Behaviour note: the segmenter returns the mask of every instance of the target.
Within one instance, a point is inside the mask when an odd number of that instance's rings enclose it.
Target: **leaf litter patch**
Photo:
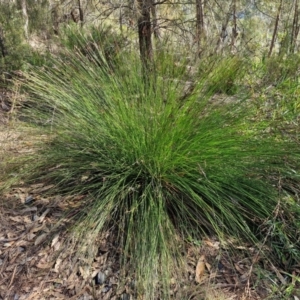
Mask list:
[[[69,232],[65,229],[73,224],[63,215],[67,207],[76,207],[80,197],[43,196],[51,186],[39,184],[28,187],[15,188],[1,199],[0,222],[0,299],[44,299],[49,297],[53,299],[113,299],[144,299],[142,295],[136,295],[134,288],[134,278],[127,278],[125,274],[120,274],[119,249],[114,243],[114,231],[108,231],[93,242],[94,250],[92,264],[88,265],[86,260],[78,254],[78,249],[70,243],[66,243]],[[186,268],[183,278],[172,278],[170,285],[170,294],[172,299],[200,299],[199,297],[211,297],[208,299],[265,299],[270,293],[270,279],[279,285],[283,285],[284,273],[264,260],[259,254],[259,248],[249,245],[238,247],[233,251],[233,242],[223,243],[212,237],[199,241],[186,243]]]

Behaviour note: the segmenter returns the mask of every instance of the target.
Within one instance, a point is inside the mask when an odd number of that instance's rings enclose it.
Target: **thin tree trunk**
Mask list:
[[[197,49],[198,53],[200,52],[201,42],[202,37],[203,39],[204,29],[204,20],[203,5],[203,1],[201,0],[196,0],[196,35]]]
[[[5,46],[4,35],[3,30],[0,26],[0,46],[1,56],[4,57],[7,55],[7,51]]]
[[[290,47],[290,52],[293,53],[295,52],[296,42],[298,36],[299,30],[299,15],[298,0],[295,0],[294,13],[292,28],[291,36]]]
[[[122,4],[119,10],[119,26],[121,34],[123,34],[123,17]]]
[[[81,3],[81,0],[78,0],[78,4],[79,14],[80,24],[82,28],[84,21],[84,15]]]
[[[234,0],[233,5],[233,25],[232,29],[231,46],[231,52],[234,52],[235,45],[237,36],[238,36],[237,26],[236,9],[236,0]]]
[[[28,26],[29,22],[27,10],[27,5],[26,0],[22,0],[21,2],[23,18],[24,18],[24,33],[27,40],[28,38]]]
[[[229,12],[227,14],[225,21],[222,25],[221,31],[217,44],[215,51],[216,52],[218,53],[221,49],[223,44],[224,44],[225,40],[228,35],[227,31],[227,27],[231,16],[232,7],[233,3],[233,1],[230,6]]]
[[[140,54],[143,66],[144,66],[145,70],[149,71],[151,66],[153,54],[152,46],[151,33],[151,18],[150,14],[151,4],[150,0],[138,0],[139,15],[138,20],[138,28],[139,44]]]
[[[274,48],[277,34],[278,30],[278,26],[281,12],[282,8],[283,0],[281,0],[278,9],[276,18],[275,23],[272,39],[268,55],[268,57],[270,57]]]
[[[52,19],[53,27],[54,34],[58,35],[59,33],[59,11],[58,13],[59,8],[59,4],[55,4],[55,5],[51,10],[51,15]]]
[[[157,6],[153,5],[153,0],[151,0],[152,4],[151,7],[152,23],[154,38],[158,40],[160,38],[160,34],[157,20],[157,12],[156,7]]]

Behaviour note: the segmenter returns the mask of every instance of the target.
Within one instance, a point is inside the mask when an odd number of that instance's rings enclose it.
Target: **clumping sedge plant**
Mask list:
[[[231,236],[238,241],[250,240],[255,243],[260,238],[257,232],[264,220],[271,219],[280,198],[273,174],[283,177],[292,177],[288,162],[299,163],[299,147],[283,138],[264,133],[265,123],[251,124],[251,110],[247,101],[241,101],[231,104],[214,104],[210,98],[214,91],[212,86],[208,91],[204,74],[193,90],[183,101],[180,96],[184,87],[171,77],[167,67],[158,74],[150,74],[146,83],[138,60],[125,55],[123,64],[111,71],[99,49],[97,53],[86,56],[74,52],[63,58],[55,57],[51,67],[33,68],[27,75],[24,85],[28,93],[27,108],[23,110],[27,121],[47,136],[39,150],[22,162],[22,179],[26,182],[46,181],[54,184],[53,192],[71,195],[82,195],[80,209],[76,209],[77,221],[73,236],[78,239],[78,245],[86,246],[101,233],[109,229],[121,251],[121,265],[126,275],[135,278],[137,292],[143,294],[146,299],[168,299],[168,284],[171,277],[179,276],[184,243],[189,238],[200,240],[204,235],[215,234],[221,239]],[[88,252],[80,254],[89,256]]]
[[[238,83],[244,79],[246,71],[246,63],[243,57],[235,56],[229,56],[224,58],[216,56],[211,57],[209,60],[209,64],[207,66],[207,60],[200,63],[200,72],[205,71],[207,75],[207,86],[208,90],[213,90],[217,93],[223,93],[228,95],[232,95],[237,94],[238,90]]]

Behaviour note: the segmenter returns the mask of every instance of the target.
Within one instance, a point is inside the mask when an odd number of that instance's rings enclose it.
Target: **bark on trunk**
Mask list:
[[[155,4],[154,6],[153,3],[155,1],[151,0],[152,4],[151,7],[152,23],[154,38],[158,40],[160,38],[160,34],[157,20],[157,12]]]
[[[139,44],[140,54],[143,66],[145,67],[145,69],[149,71],[151,65],[153,53],[152,49],[151,30],[151,18],[150,14],[151,6],[151,0],[138,0],[139,15],[138,20],[138,28]]]
[[[24,18],[24,33],[27,40],[28,38],[28,26],[29,22],[27,10],[27,5],[26,0],[22,0],[21,2],[23,18]]]
[[[295,52],[296,43],[299,32],[299,11],[298,0],[295,0],[294,13],[292,28],[291,37],[290,48],[290,52],[293,53]]]
[[[7,55],[7,51],[5,46],[4,35],[2,28],[0,26],[0,47],[1,55],[2,57],[6,57]]]
[[[222,47],[224,43],[227,36],[228,36],[227,27],[230,20],[232,10],[233,2],[232,2],[230,6],[229,11],[226,15],[226,18],[223,24],[222,25],[221,31],[217,44],[215,51],[216,53],[220,52],[220,50],[224,47]]]
[[[204,31],[204,20],[203,5],[203,1],[201,0],[196,0],[196,39],[198,52],[200,51],[201,43],[201,41],[203,37]]]
[[[81,0],[78,0],[79,17],[80,21],[80,25],[83,26],[84,19],[84,15],[81,3]]]
[[[236,0],[234,0],[233,5],[233,25],[232,29],[231,46],[231,51],[233,54],[236,44],[235,46],[236,42],[236,39],[238,35],[237,26],[237,22],[236,13],[237,15],[236,8]]]
[[[282,8],[283,0],[281,0],[278,9],[276,18],[274,28],[272,39],[268,55],[268,57],[270,57],[274,48],[277,34],[278,30],[278,26],[281,13]]]
[[[58,35],[59,33],[59,11],[58,13],[59,8],[58,4],[54,4],[56,5],[51,9],[51,15],[52,19],[53,27],[54,34]]]

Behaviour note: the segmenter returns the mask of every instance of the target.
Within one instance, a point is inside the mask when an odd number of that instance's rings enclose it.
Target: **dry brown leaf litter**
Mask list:
[[[70,203],[73,199],[56,196],[57,200],[52,203],[50,199],[39,197],[32,192],[36,187],[31,188],[17,188],[3,200],[7,203],[15,203],[18,196],[21,207],[13,207],[12,209],[2,206],[1,213],[0,244],[0,299],[41,299],[49,297],[53,299],[101,299],[118,299],[123,293],[133,294],[132,287],[120,284],[120,276],[118,259],[111,256],[113,244],[113,233],[108,232],[95,242],[97,249],[91,266],[81,264],[75,259],[76,253],[69,253],[62,251],[67,234],[62,230],[55,233],[50,231],[62,215],[62,209]],[[226,251],[222,250],[219,242],[212,240],[206,240],[201,247],[197,246],[187,245],[186,270],[186,277],[181,279],[181,283],[172,284],[174,299],[181,299],[176,296],[184,294],[191,299],[195,299],[213,287],[227,293],[229,298],[223,299],[243,299],[243,292],[247,286],[247,281],[252,275],[251,282],[255,278],[254,274],[248,273],[252,261],[246,258],[239,260],[229,255]],[[35,201],[29,206],[24,205],[22,200],[29,194],[34,195]],[[100,273],[104,275],[103,282],[96,285],[94,278]],[[255,290],[251,290],[251,299],[261,299]],[[69,251],[75,251],[71,247]]]

